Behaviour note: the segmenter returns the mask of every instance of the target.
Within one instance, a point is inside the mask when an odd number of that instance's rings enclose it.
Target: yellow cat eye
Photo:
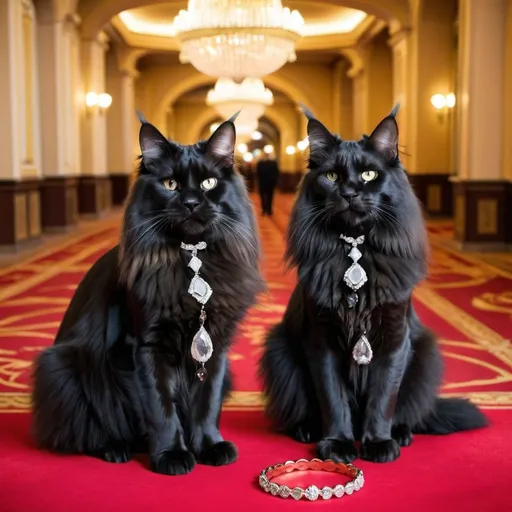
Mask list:
[[[168,179],[167,179],[163,181],[165,188],[171,191],[175,191],[178,187],[178,182],[174,180]]]
[[[332,172],[327,172],[326,175],[327,179],[331,182],[336,182],[338,175],[336,173]]]
[[[366,182],[368,182],[372,181],[376,179],[378,175],[378,172],[373,170],[366,170],[368,171],[364,171],[361,175],[362,179]]]
[[[205,190],[211,190],[216,187],[217,183],[217,179],[215,178],[210,178],[205,180],[201,183],[201,187]]]

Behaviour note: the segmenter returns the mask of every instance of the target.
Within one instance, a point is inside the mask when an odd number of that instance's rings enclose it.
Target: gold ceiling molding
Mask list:
[[[326,7],[341,7],[364,11],[370,16],[381,19],[388,24],[392,33],[397,32],[410,24],[410,11],[409,0],[323,0],[319,2],[312,0],[292,0],[284,2],[285,6],[302,10],[319,6]],[[152,0],[82,0],[79,4],[78,13],[82,19],[82,34],[85,39],[90,39],[99,31],[113,18],[121,12],[150,5],[174,4],[181,8],[186,8],[186,1]]]
[[[349,33],[344,33],[313,35],[304,37],[297,43],[297,50],[307,51],[340,49],[345,48],[350,48],[356,45],[361,37],[372,28],[376,20],[373,16],[366,16],[356,29]],[[158,35],[143,34],[134,32],[129,29],[123,21],[119,14],[112,18],[111,23],[128,46],[155,51],[160,51],[179,52],[179,45],[174,37]]]

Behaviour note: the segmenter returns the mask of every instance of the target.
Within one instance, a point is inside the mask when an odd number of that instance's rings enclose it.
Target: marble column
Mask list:
[[[437,111],[431,103],[431,97],[435,94],[446,95],[455,91],[454,76],[455,56],[453,50],[455,12],[451,2],[417,2],[411,12],[413,29],[400,31],[392,36],[389,42],[393,55],[393,93],[395,100],[401,102],[401,112],[399,118],[402,157],[417,195],[429,214],[445,216],[452,214],[453,204],[450,177],[455,171],[454,164],[453,118],[455,109],[446,108]]]
[[[505,0],[490,0],[483,2],[476,0],[461,0],[459,16],[459,114],[459,171],[454,184],[455,192],[455,202],[456,240],[467,249],[502,249],[504,245],[512,243],[512,198],[510,182],[504,168],[504,144],[510,145],[510,141],[503,139],[504,118],[511,113],[504,110],[507,105],[504,100],[511,92],[503,87],[508,74],[506,56],[511,54],[508,45],[506,28],[510,21],[511,4]]]
[[[2,159],[0,170],[0,247],[7,246],[11,247],[38,238],[41,233],[40,208],[41,156],[40,138],[39,85],[37,64],[36,23],[36,15],[33,3],[29,0],[5,0],[0,3],[0,65],[3,75],[0,85],[0,109],[3,121],[0,125],[0,152]]]
[[[107,92],[113,97],[113,102],[107,113],[108,163],[108,172],[110,176],[112,191],[112,201],[114,205],[122,205],[126,199],[136,165],[136,157],[138,153],[134,144],[135,132],[140,127],[136,116],[135,109],[134,83],[138,75],[137,70],[132,67],[122,67],[112,51],[108,58],[107,79]]]
[[[38,51],[40,66],[41,97],[45,100],[41,102],[42,148],[42,166],[44,178],[42,189],[42,222],[45,231],[66,230],[76,224],[78,219],[78,181],[80,170],[80,129],[79,122],[81,107],[77,98],[81,80],[80,73],[80,40],[78,32],[79,18],[70,14],[62,19],[53,19],[53,15],[39,19],[38,30]]]
[[[109,210],[111,206],[111,185],[108,173],[107,152],[107,115],[104,109],[97,105],[90,107],[86,106],[86,98],[88,93],[102,94],[106,92],[106,53],[108,49],[108,38],[102,31],[95,39],[81,41],[81,66],[83,82],[83,98],[81,121],[82,142],[81,147],[81,173],[78,191],[79,212],[81,215],[94,216],[100,215]]]

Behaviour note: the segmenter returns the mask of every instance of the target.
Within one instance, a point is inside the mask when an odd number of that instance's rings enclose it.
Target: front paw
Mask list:
[[[107,462],[112,463],[125,463],[131,460],[131,453],[128,445],[112,445],[107,447],[92,454],[93,456],[101,459]]]
[[[232,443],[228,441],[222,441],[206,447],[201,452],[198,458],[198,462],[202,464],[216,466],[228,465],[235,462],[238,457],[238,452],[236,446]]]
[[[168,450],[163,452],[151,459],[151,469],[156,473],[174,476],[177,475],[183,475],[189,473],[195,466],[196,462],[192,453],[185,450]]]
[[[306,420],[306,421],[297,424],[293,427],[287,432],[292,438],[299,442],[304,443],[311,443],[319,440],[321,436],[320,437],[320,432],[316,425],[311,421]]]
[[[406,425],[397,425],[392,428],[392,438],[396,440],[398,444],[402,447],[407,447],[411,444],[413,439],[413,435],[411,429]]]
[[[350,463],[357,458],[357,450],[353,441],[348,440],[328,439],[322,439],[317,446],[317,455],[320,459],[325,460],[330,459],[336,462]]]
[[[375,442],[367,442],[362,444],[360,456],[363,459],[372,462],[377,462],[381,463],[394,461],[400,456],[400,448],[398,443],[393,439],[388,440]]]

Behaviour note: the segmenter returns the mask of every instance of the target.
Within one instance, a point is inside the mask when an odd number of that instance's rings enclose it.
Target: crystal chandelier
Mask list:
[[[237,138],[237,142],[241,143],[245,143],[251,140],[252,134],[257,130],[258,126],[258,121],[254,120],[245,122],[242,122],[237,119],[235,123]]]
[[[230,78],[238,82],[247,76],[261,77],[280,69],[284,64],[295,60],[295,45],[300,38],[304,20],[298,11],[282,7],[282,0],[188,0],[188,10],[181,10],[174,20],[174,27],[177,39],[181,49],[180,57],[181,63],[190,63],[199,71],[207,75],[220,78]]]
[[[265,108],[273,103],[273,95],[271,91],[265,87],[261,79],[257,78],[245,78],[242,82],[238,84],[229,79],[224,78],[220,78],[216,83],[213,89],[208,92],[206,101],[207,105],[214,107],[218,113],[223,118],[228,118],[232,116],[234,112],[241,110],[238,119],[240,124],[245,124],[258,119],[263,115]]]

